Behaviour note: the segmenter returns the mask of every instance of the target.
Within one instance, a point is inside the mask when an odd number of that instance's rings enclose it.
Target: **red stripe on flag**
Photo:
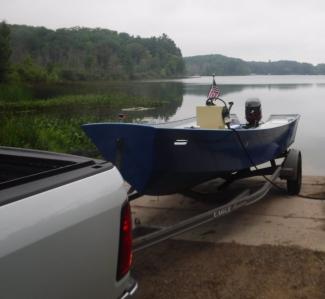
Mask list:
[[[208,95],[208,99],[211,99],[218,98],[220,94],[220,91],[216,84],[214,79],[213,78],[213,83],[210,90]]]

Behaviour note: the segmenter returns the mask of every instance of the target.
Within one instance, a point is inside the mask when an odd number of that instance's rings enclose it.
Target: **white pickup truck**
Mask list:
[[[0,147],[0,299],[48,299],[117,298],[127,298],[135,292],[137,284],[129,274],[132,256],[132,235],[131,215],[122,179],[117,169],[111,163],[82,157],[38,151]]]

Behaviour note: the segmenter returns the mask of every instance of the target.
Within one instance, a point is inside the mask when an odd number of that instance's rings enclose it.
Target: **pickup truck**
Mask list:
[[[0,147],[0,299],[41,299],[60,298],[75,299],[127,298],[135,292],[137,285],[129,273],[132,259],[132,226],[130,209],[122,178],[118,171],[111,163],[83,157],[39,151],[4,147]]]

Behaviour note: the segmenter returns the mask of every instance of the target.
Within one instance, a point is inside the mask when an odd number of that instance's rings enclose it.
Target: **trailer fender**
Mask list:
[[[298,175],[298,168],[297,166],[301,157],[301,153],[299,150],[295,149],[290,149],[282,165],[282,166],[280,174],[280,178],[284,180],[291,179],[296,179]]]

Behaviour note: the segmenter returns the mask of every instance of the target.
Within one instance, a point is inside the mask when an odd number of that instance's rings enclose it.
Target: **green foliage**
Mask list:
[[[324,75],[325,73],[325,64],[319,64],[315,67],[316,69],[316,73],[322,75]]]
[[[82,95],[70,95],[62,96],[51,99],[30,100],[26,100],[14,101],[9,101],[5,99],[1,100],[0,98],[0,109],[3,111],[13,111],[26,110],[47,111],[50,109],[68,109],[79,110],[83,107],[88,107],[92,106],[97,108],[104,107],[107,109],[115,109],[123,107],[156,107],[162,105],[163,103],[157,100],[151,100],[145,97],[133,96],[115,93],[110,95],[98,95],[94,94]],[[0,96],[1,98],[1,88],[0,90]]]
[[[184,64],[181,52],[170,38],[164,34],[159,37],[143,38],[131,36],[127,34],[99,28],[93,29],[76,27],[59,29],[55,31],[40,27],[35,27],[16,25],[11,25],[12,62],[18,63],[18,72],[22,79],[30,82],[52,80],[117,80],[179,76],[184,74]]]
[[[78,153],[88,154],[91,153],[96,153],[96,149],[85,135],[80,128],[80,125],[86,122],[86,119],[78,118],[80,119],[62,119],[47,117],[40,115],[35,116],[27,115],[19,117],[19,121],[17,121],[17,115],[13,114],[12,115],[8,114],[4,118],[0,127],[0,144],[16,147],[32,148],[59,152]]]
[[[288,61],[282,60],[284,61],[264,62],[248,62],[250,69],[251,69],[251,73],[256,74],[260,74],[283,75],[289,75],[293,74],[302,75],[311,75],[316,74],[315,67],[311,64],[305,63],[301,63],[294,61]]]
[[[22,85],[16,84],[3,84],[1,85],[0,86],[0,108],[3,103],[11,103],[21,101],[28,101],[32,99],[32,95],[30,90],[26,87]]]
[[[240,59],[225,57],[227,56],[217,55],[208,55],[188,57],[185,58],[186,70],[187,74],[192,75],[212,75],[213,73],[216,75],[246,75],[250,74],[250,70],[248,64],[244,61]]]
[[[189,75],[210,75],[214,73],[217,75],[248,75],[252,74],[265,75],[286,75],[295,74],[306,75],[325,74],[325,68],[322,64],[315,66],[308,63],[301,63],[294,61],[281,61],[267,62],[245,61],[240,59],[232,58],[217,54],[215,55],[208,55],[188,57],[184,58],[186,66],[186,73]]]
[[[8,79],[10,71],[10,58],[11,54],[10,41],[10,28],[4,21],[0,23],[0,84],[8,81]]]
[[[46,69],[35,63],[30,56],[27,56],[23,61],[21,64],[17,65],[15,70],[18,74],[21,81],[25,82],[34,83],[48,81],[49,77],[48,73],[47,73]]]

